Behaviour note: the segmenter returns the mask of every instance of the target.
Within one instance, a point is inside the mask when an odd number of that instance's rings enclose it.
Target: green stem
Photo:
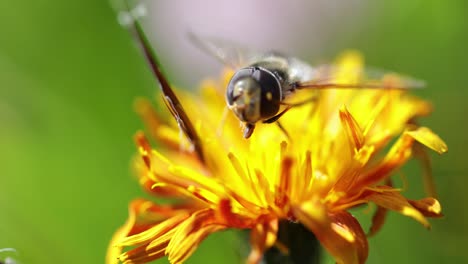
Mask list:
[[[280,221],[279,227],[277,241],[288,249],[288,253],[286,255],[283,249],[282,251],[277,247],[272,247],[264,253],[264,264],[316,264],[320,263],[321,255],[321,251],[320,244],[313,233],[301,224],[288,221]]]

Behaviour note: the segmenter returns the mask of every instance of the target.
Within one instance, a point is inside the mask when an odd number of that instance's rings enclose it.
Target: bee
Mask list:
[[[202,38],[190,33],[191,38],[195,45],[216,58],[235,71],[226,89],[226,98],[227,106],[244,125],[244,138],[249,138],[252,134],[257,123],[277,123],[283,131],[287,134],[279,122],[280,117],[294,106],[313,101],[313,99],[307,99],[301,102],[292,104],[285,101],[296,91],[302,89],[328,89],[333,88],[402,89],[419,88],[424,86],[424,82],[416,79],[382,70],[371,68],[345,72],[358,81],[346,83],[334,81],[333,74],[342,71],[338,65],[322,65],[312,66],[297,58],[284,55],[278,52],[255,52],[224,40],[212,38]],[[397,82],[385,81],[387,76],[397,76]]]
[[[236,70],[230,81],[226,90],[226,98],[227,106],[244,125],[244,138],[249,138],[252,134],[257,123],[277,123],[282,130],[287,134],[285,130],[278,121],[280,117],[293,107],[308,101],[293,104],[285,102],[296,90],[303,89],[350,88],[374,88],[408,89],[424,86],[421,81],[405,77],[399,78],[398,86],[390,85],[380,80],[383,75],[379,70],[376,74],[365,74],[374,77],[355,83],[340,83],[334,82],[331,73],[336,71],[336,66],[328,65],[317,67],[313,67],[297,58],[286,56],[276,52],[259,53],[240,48],[236,45],[227,44],[227,41],[202,39],[190,33],[191,40],[198,46],[221,61],[226,65]],[[162,70],[156,54],[153,50],[140,22],[138,8],[131,10],[127,1],[126,4],[126,11],[121,13],[121,22],[131,30],[160,86],[163,96],[164,102],[177,122],[180,129],[188,139],[201,162],[205,162],[204,154],[200,138],[192,123]]]

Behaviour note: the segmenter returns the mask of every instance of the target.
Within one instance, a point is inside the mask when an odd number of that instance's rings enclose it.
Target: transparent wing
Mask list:
[[[339,88],[382,89],[413,89],[425,87],[425,82],[405,75],[377,68],[353,69],[335,65],[322,65],[314,68],[313,76],[311,80],[297,83],[295,89],[320,89]]]
[[[261,56],[262,53],[254,51],[236,43],[235,43],[219,38],[201,37],[193,33],[189,33],[189,37],[193,44],[205,52],[219,60],[223,64],[232,68],[233,69],[237,69],[247,65],[254,61]]]

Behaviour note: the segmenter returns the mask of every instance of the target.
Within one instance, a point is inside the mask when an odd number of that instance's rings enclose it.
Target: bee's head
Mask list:
[[[228,85],[226,95],[226,99],[229,107],[234,113],[240,121],[247,123],[252,125],[261,120],[267,119],[275,115],[279,109],[279,103],[281,99],[281,85],[276,76],[270,71],[261,67],[246,67],[237,71],[231,79]]]

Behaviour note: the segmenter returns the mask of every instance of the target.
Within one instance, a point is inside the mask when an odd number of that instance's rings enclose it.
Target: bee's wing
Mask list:
[[[312,80],[310,80],[297,83],[296,88],[299,89],[319,89],[340,88],[381,89],[410,89],[421,88],[425,86],[425,82],[411,77],[390,71],[376,68],[354,69],[347,68],[336,65],[322,65],[314,68]]]
[[[202,37],[190,32],[188,35],[193,44],[205,52],[219,60],[223,64],[234,69],[240,68],[249,64],[259,57],[261,53],[254,51],[236,43],[225,40],[220,38],[206,37],[204,36]]]

